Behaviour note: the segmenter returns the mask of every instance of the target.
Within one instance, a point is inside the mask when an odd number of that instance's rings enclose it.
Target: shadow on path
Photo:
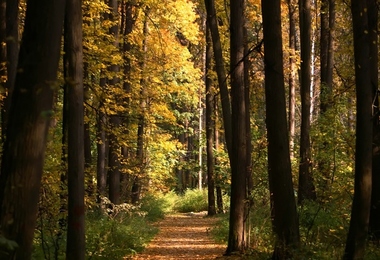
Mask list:
[[[219,256],[222,256],[225,251],[226,247],[225,245],[217,244],[214,242],[210,233],[210,229],[217,219],[205,217],[205,213],[196,213],[194,214],[180,214],[170,215],[158,224],[160,230],[154,239],[145,250],[144,252],[132,258],[133,260],[158,259],[186,259],[190,260],[207,259],[214,259]]]

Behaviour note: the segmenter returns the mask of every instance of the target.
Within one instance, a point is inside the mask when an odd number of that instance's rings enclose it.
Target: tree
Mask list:
[[[300,239],[299,232],[298,219],[292,181],[287,127],[285,97],[283,67],[282,37],[281,34],[281,19],[280,0],[270,1],[262,0],[262,8],[264,43],[265,84],[266,110],[266,119],[268,146],[268,163],[269,185],[271,200],[271,210],[273,230],[276,236],[276,243],[273,255],[273,259],[284,259],[291,256],[291,251],[299,246]]]
[[[110,117],[109,121],[111,128],[109,136],[109,172],[108,170],[109,178],[109,197],[111,202],[115,204],[120,204],[120,161],[121,149],[118,138],[117,134],[114,132],[120,127],[121,121],[117,111],[113,111],[113,113]],[[111,11],[109,17],[113,24],[110,28],[109,32],[113,40],[113,44],[115,52],[119,50],[119,35],[118,0],[109,0],[108,4]],[[117,88],[120,81],[116,74],[119,72],[120,68],[118,64],[112,63],[109,67],[109,71],[112,73],[109,81],[109,85],[114,88]],[[119,101],[117,96],[116,99],[116,103]]]
[[[310,109],[311,103],[310,99],[311,79],[311,19],[310,0],[299,0],[300,24],[301,52],[301,69],[300,74],[301,84],[301,129],[300,152],[299,177],[298,202],[301,203],[305,200],[316,200],[316,195],[311,170],[310,132]]]
[[[354,195],[351,214],[351,218],[344,255],[344,259],[363,259],[369,223],[372,182],[372,145],[373,123],[372,107],[373,89],[371,78],[370,55],[371,43],[369,34],[368,7],[368,1],[351,0],[351,4],[354,44],[355,70],[356,96],[357,101],[356,110],[356,141],[355,164],[355,178]]]
[[[68,97],[68,176],[68,221],[67,236],[66,259],[72,259],[85,260],[85,228],[84,181],[84,168],[85,164],[84,155],[84,103],[83,74],[83,60],[82,37],[82,2],[75,0],[67,0],[65,22],[65,36],[66,54],[68,65],[67,76],[66,81],[68,85],[67,93]]]
[[[140,200],[141,186],[141,182],[140,178],[144,168],[144,162],[145,154],[144,156],[145,143],[144,139],[146,128],[146,119],[147,93],[147,83],[146,79],[147,75],[146,66],[146,58],[148,49],[147,44],[149,32],[148,19],[149,13],[149,9],[147,6],[144,13],[143,32],[142,55],[143,56],[140,62],[140,68],[142,72],[140,82],[140,94],[138,119],[137,140],[136,159],[137,157],[139,171],[134,177],[132,188],[132,203],[135,204]]]
[[[207,12],[207,23],[211,32],[211,36],[213,45],[213,49],[215,62],[215,69],[217,73],[219,89],[220,90],[222,109],[222,115],[228,154],[230,154],[232,150],[232,139],[231,106],[229,94],[227,85],[227,81],[222,51],[216,13],[214,0],[205,0],[205,4]]]
[[[288,0],[288,5],[289,27],[289,50],[290,48],[289,65],[290,72],[289,79],[289,114],[288,118],[289,130],[289,141],[290,155],[292,159],[294,156],[294,146],[295,126],[295,122],[296,94],[295,90],[296,86],[296,44],[296,9],[295,5],[294,0]]]
[[[213,117],[214,113],[214,95],[212,85],[213,82],[211,77],[212,65],[212,47],[210,31],[206,25],[206,52],[205,67],[206,69],[205,74],[206,78],[205,82],[206,88],[206,139],[207,165],[207,177],[208,199],[208,215],[211,216],[216,214],[215,199],[215,172],[214,143],[214,137],[215,121]]]
[[[335,0],[323,0],[321,4],[320,17],[321,28],[320,31],[320,79],[321,83],[320,90],[320,118],[326,120],[328,115],[328,110],[332,107],[333,77],[333,72],[334,50],[333,45],[334,41],[333,36],[333,32],[335,25]],[[330,148],[329,142],[326,139],[322,144],[320,151],[319,150],[320,157],[318,161],[318,168],[322,175],[323,179],[324,189],[327,189],[331,178],[330,170],[330,166],[326,157]],[[321,133],[326,133],[328,129],[325,128],[323,123],[320,128]]]
[[[245,206],[247,195],[247,155],[246,151],[247,147],[246,109],[245,102],[244,67],[244,14],[243,12],[244,0],[231,1],[230,6],[231,21],[230,28],[230,51],[231,89],[232,111],[232,142],[232,151],[230,159],[231,171],[231,194],[229,232],[229,237],[228,241],[227,254],[235,252],[243,252],[246,246],[244,238],[245,230]]]
[[[54,85],[56,81],[61,42],[65,1],[61,0],[53,1],[46,0],[40,1],[28,0],[27,5],[25,24],[20,51],[17,73],[10,111],[6,139],[3,149],[0,183],[0,201],[1,209],[0,218],[2,235],[7,239],[16,241],[19,247],[15,254],[13,259],[31,259],[33,238],[37,212],[47,132],[53,105]]]
[[[379,242],[380,240],[380,173],[380,120],[379,116],[380,110],[379,111],[378,86],[378,15],[378,11],[377,2],[372,0],[368,0],[368,19],[370,43],[370,65],[371,81],[373,96],[373,112],[374,116],[373,121],[373,151],[372,174],[372,183],[371,206],[369,227],[371,240]]]
[[[6,60],[5,59],[6,68],[4,67],[6,74],[6,79],[5,88],[7,92],[7,96],[3,102],[3,106],[4,112],[2,116],[2,134],[3,140],[6,131],[6,127],[8,118],[11,100],[11,96],[14,88],[17,66],[18,55],[19,51],[19,21],[19,0],[4,0],[3,3],[5,9],[5,13],[3,13],[5,19],[3,26],[5,25],[5,32],[6,52],[5,54]]]

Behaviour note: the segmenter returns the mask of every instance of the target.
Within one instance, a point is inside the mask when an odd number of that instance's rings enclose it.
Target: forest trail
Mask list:
[[[217,218],[205,217],[206,213],[187,213],[183,214],[175,214],[166,216],[165,219],[158,223],[159,232],[147,247],[144,252],[133,257],[134,260],[153,259],[157,260],[178,259],[198,260],[213,259],[222,256],[226,249],[226,245],[216,243],[213,239],[210,230],[215,222],[217,221]]]

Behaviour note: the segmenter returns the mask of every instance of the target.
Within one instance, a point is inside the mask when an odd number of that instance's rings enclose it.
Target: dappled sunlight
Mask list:
[[[156,237],[149,245],[143,253],[136,256],[132,259],[205,259],[214,259],[219,256],[222,256],[226,249],[226,245],[216,243],[209,232],[216,220],[216,218],[209,218],[202,214],[190,214],[177,214],[169,216],[159,223],[160,232]]]

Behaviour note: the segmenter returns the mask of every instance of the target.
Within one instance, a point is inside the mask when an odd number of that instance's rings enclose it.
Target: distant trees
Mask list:
[[[0,8],[0,38],[2,42],[0,76],[1,126],[3,145],[0,181],[0,215],[1,233],[6,239],[16,241],[20,249],[15,252],[15,259],[30,259],[35,223],[38,239],[44,240],[47,221],[54,240],[55,258],[64,253],[59,243],[67,242],[66,258],[85,259],[85,200],[91,210],[106,196],[113,204],[128,203],[139,205],[140,198],[150,192],[184,191],[208,183],[209,216],[223,211],[222,198],[225,194],[231,195],[229,234],[226,254],[241,253],[251,246],[250,232],[258,232],[249,226],[257,215],[250,207],[263,209],[271,220],[275,239],[273,259],[283,259],[291,256],[299,246],[303,230],[311,230],[317,221],[305,220],[304,212],[314,214],[316,219],[341,202],[344,207],[339,214],[339,231],[348,223],[347,210],[351,202],[352,171],[355,167],[355,192],[345,254],[346,259],[363,257],[367,235],[374,241],[380,240],[379,173],[378,44],[378,8],[375,0],[352,1],[355,62],[355,74],[352,65],[350,19],[344,15],[350,8],[340,1],[323,0],[315,7],[310,0],[286,1],[287,8],[280,9],[280,1],[237,0],[226,4],[218,0],[204,0],[205,11],[199,2],[186,0],[153,2],[124,0],[64,1],[18,1],[2,0]],[[64,49],[61,57],[62,20],[65,11]],[[311,112],[311,103],[320,101],[319,105]],[[63,71],[58,65],[61,58],[65,61]],[[321,65],[316,71],[312,70],[312,63]],[[300,174],[292,179],[292,172],[298,169]],[[296,199],[303,207],[297,212]],[[317,115],[318,120],[312,120],[311,113]],[[207,152],[207,166],[202,163]],[[59,209],[59,214],[45,215]],[[206,107],[205,119],[200,112]],[[18,32],[24,32],[20,43]],[[36,223],[37,211],[41,221]],[[41,243],[45,251],[48,243]],[[354,140],[354,122],[357,126]],[[358,110],[355,118],[354,104]],[[67,240],[62,239],[67,230]],[[206,142],[206,153],[202,148]]]

